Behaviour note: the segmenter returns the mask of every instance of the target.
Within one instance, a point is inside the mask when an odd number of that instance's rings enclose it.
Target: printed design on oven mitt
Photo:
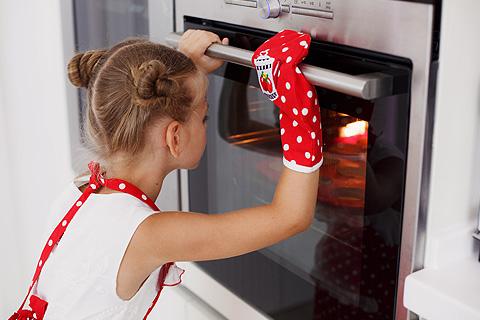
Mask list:
[[[261,89],[266,96],[280,109],[280,130],[283,149],[283,162],[285,166],[293,170],[306,173],[314,172],[323,164],[323,155],[320,110],[317,95],[314,87],[308,81],[297,66],[307,55],[311,40],[310,35],[292,30],[283,30],[263,43],[254,53],[252,57],[252,63],[256,69]]]

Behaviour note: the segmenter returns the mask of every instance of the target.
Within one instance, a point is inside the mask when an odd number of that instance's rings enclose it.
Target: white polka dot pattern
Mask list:
[[[267,42],[263,43],[255,52],[252,58],[252,62],[255,67],[261,66],[260,59],[272,61],[272,80],[275,90],[272,96],[268,96],[280,109],[279,119],[280,123],[280,133],[284,155],[284,165],[293,170],[304,172],[311,172],[318,169],[322,162],[321,143],[320,111],[316,90],[305,78],[299,67],[299,65],[307,55],[311,39],[309,34],[301,33],[290,30],[283,30]]]

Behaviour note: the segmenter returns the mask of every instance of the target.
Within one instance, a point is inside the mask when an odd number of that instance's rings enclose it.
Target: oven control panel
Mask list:
[[[302,16],[308,16],[326,19],[333,19],[334,14],[333,5],[333,0],[224,0],[226,4],[255,8],[260,9],[260,16],[265,19],[270,18],[276,18],[288,14]]]

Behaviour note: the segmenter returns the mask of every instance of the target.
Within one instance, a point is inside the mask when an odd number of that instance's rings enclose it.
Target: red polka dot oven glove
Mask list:
[[[315,171],[321,166],[323,161],[320,110],[315,89],[306,79],[297,65],[306,57],[311,40],[310,35],[290,30],[283,30],[262,44],[253,54],[252,63],[256,69],[261,89],[266,96],[280,109],[280,130],[283,149],[283,162],[286,167],[299,172],[310,173]]]

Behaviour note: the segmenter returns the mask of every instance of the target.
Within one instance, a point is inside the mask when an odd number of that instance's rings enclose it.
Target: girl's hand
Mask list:
[[[198,30],[188,29],[182,36],[179,42],[178,50],[193,60],[193,61],[201,71],[208,73],[212,72],[221,66],[224,61],[219,59],[212,58],[205,55],[207,48],[213,43],[219,43],[224,45],[228,45],[228,37],[221,40],[217,34],[203,30]]]

